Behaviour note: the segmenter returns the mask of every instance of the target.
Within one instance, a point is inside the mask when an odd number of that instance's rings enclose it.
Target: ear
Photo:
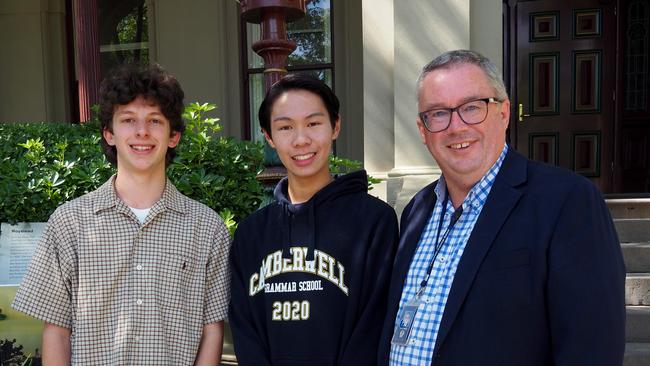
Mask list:
[[[168,146],[170,148],[175,148],[178,144],[180,140],[182,133],[177,131],[171,131]]]
[[[270,146],[275,149],[276,147],[274,143],[273,142],[272,138],[268,132],[264,129],[262,129],[262,131],[264,135],[265,139]]]
[[[421,139],[422,143],[426,145],[426,134],[429,133],[428,131],[419,117],[417,117],[416,120],[417,125]]]
[[[504,131],[508,127],[510,119],[510,100],[507,99],[501,103],[500,117],[503,123]]]
[[[104,128],[102,131],[103,136],[107,143],[111,146],[115,146],[114,136],[113,134],[108,128]]]
[[[334,127],[332,138],[332,140],[336,140],[339,135],[340,131],[341,120],[340,116],[339,116],[336,121]]]

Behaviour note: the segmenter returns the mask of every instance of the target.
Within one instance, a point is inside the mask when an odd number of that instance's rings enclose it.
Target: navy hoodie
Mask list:
[[[386,309],[387,293],[398,236],[397,217],[390,206],[367,193],[367,177],[364,170],[337,177],[305,203],[293,205],[288,198],[286,177],[275,188],[276,201],[256,212],[240,223],[236,232],[231,253],[232,276],[229,318],[237,359],[241,366],[284,365],[375,365],[378,342]]]

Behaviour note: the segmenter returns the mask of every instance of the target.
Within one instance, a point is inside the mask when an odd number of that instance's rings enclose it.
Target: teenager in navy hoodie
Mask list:
[[[283,78],[269,90],[259,110],[259,120],[267,142],[276,150],[287,171],[287,177],[280,181],[275,190],[276,201],[256,212],[239,224],[231,252],[232,278],[229,317],[237,359],[241,366],[254,365],[375,365],[378,342],[385,313],[388,287],[398,235],[396,215],[390,206],[367,193],[367,174],[361,171],[335,177],[330,173],[328,159],[332,145],[340,130],[339,101],[329,87],[319,80],[303,74],[292,74]]]

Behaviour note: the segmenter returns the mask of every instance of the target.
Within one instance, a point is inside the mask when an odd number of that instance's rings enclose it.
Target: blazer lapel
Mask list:
[[[459,263],[441,321],[437,337],[434,353],[439,350],[451,328],[459,310],[462,305],[473,282],[479,267],[498,233],[522,194],[518,186],[526,181],[526,159],[510,148],[479,217],[474,227]]]
[[[437,181],[423,189],[417,196],[409,213],[409,217],[404,217],[400,225],[404,229],[400,234],[400,241],[394,264],[393,273],[390,289],[388,311],[392,316],[394,321],[396,315],[404,283],[414,254],[422,232],[433,210],[436,200],[434,189]]]

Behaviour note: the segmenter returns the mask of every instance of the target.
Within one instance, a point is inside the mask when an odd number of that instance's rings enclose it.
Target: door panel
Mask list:
[[[620,66],[618,101],[619,129],[618,134],[620,143],[617,149],[619,156],[619,161],[615,183],[617,192],[631,193],[650,192],[650,40],[650,0],[620,0],[619,11],[619,36],[620,52],[618,60]]]
[[[517,92],[513,131],[517,150],[530,158],[566,168],[588,177],[606,193],[613,190],[615,74],[615,51],[616,39],[615,6],[614,1],[592,0],[552,1],[539,0],[535,1],[520,1],[515,4],[516,39],[515,43]]]

